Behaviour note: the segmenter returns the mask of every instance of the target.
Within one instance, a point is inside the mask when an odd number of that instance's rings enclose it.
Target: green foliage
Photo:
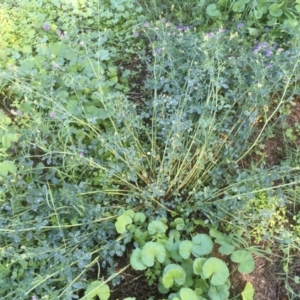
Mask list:
[[[175,220],[169,223],[174,228],[168,231],[168,225],[159,220],[152,220],[149,224],[156,224],[156,232],[154,233],[151,226],[147,227],[149,235],[145,235],[145,242],[142,247],[138,247],[134,249],[131,255],[130,260],[131,267],[136,270],[145,271],[149,285],[159,281],[159,291],[164,294],[169,293],[169,299],[176,299],[174,297],[181,297],[177,299],[186,299],[189,294],[192,298],[196,296],[207,297],[210,299],[228,299],[230,285],[229,280],[229,270],[226,263],[219,258],[212,256],[214,243],[221,243],[224,241],[233,248],[238,248],[238,250],[233,251],[230,258],[234,262],[239,263],[238,270],[242,273],[251,273],[254,268],[254,261],[250,252],[245,249],[240,249],[239,239],[231,235],[225,235],[213,228],[209,229],[212,236],[205,234],[195,234],[191,240],[180,238],[185,233],[175,230],[176,224]],[[146,224],[140,224],[133,222],[139,227],[133,227],[137,230],[141,230],[146,229]],[[125,210],[116,221],[116,228],[120,217],[128,214]],[[135,235],[132,235],[132,239],[135,240]],[[217,237],[214,241],[211,237]],[[122,233],[125,237],[127,232]]]

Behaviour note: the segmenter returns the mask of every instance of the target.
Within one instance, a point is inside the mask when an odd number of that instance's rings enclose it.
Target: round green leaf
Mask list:
[[[163,272],[162,283],[163,284],[165,288],[171,288],[174,284],[175,283],[178,285],[182,285],[184,284],[186,279],[186,275],[185,271],[181,266],[174,264],[170,264],[166,266]]]
[[[240,264],[238,268],[239,272],[246,274],[251,273],[254,269],[255,265],[253,257],[250,252],[249,252],[245,250],[236,250],[238,251],[234,251],[231,255],[231,259],[232,261]]]
[[[110,295],[110,289],[108,285],[103,283],[100,281],[94,281],[89,284],[88,284],[87,288],[85,292],[84,300],[91,300],[98,296],[100,300],[105,300],[109,299]]]
[[[146,219],[146,218],[145,214],[141,213],[142,212],[138,212],[136,213],[135,213],[134,217],[134,221],[137,222],[143,223]]]
[[[174,222],[176,225],[176,230],[180,231],[184,229],[185,225],[185,223],[183,219],[184,218],[176,218],[174,221]]]
[[[192,289],[188,288],[181,288],[179,292],[179,294],[181,298],[181,300],[198,300],[198,297],[196,293]]]
[[[245,3],[244,5],[243,1],[238,1],[234,3],[232,7],[232,9],[234,12],[238,12],[239,13],[243,12],[245,8]]]
[[[135,270],[144,270],[148,267],[142,262],[141,258],[141,254],[142,250],[138,248],[134,250],[131,255],[130,260],[131,267]]]
[[[218,286],[222,285],[225,283],[229,276],[229,271],[227,265],[221,260],[217,258],[213,257],[212,257],[208,259],[207,259],[202,268],[202,272],[204,280],[205,279],[210,278],[211,284]]]
[[[148,226],[148,231],[150,235],[155,235],[156,233],[163,234],[166,232],[167,228],[168,228],[166,224],[159,220],[154,220],[153,222],[152,220]]]
[[[207,15],[211,17],[219,17],[221,16],[221,12],[217,9],[217,5],[215,4],[211,4],[207,6],[206,11]]]
[[[201,275],[202,270],[203,266],[206,261],[206,258],[196,258],[193,263],[193,268],[194,274],[199,275]]]
[[[229,299],[229,293],[230,283],[228,279],[225,284],[218,286],[211,285],[208,292],[208,297],[209,295],[210,299],[217,300],[225,300]]]
[[[122,215],[118,217],[116,222],[115,225],[116,229],[119,234],[122,234],[126,232],[126,226],[130,224],[132,224],[132,218],[126,215]]]
[[[242,293],[242,296],[243,300],[253,300],[254,298],[254,290],[253,285],[249,282],[248,281]]]
[[[270,5],[269,8],[269,12],[272,16],[277,17],[281,16],[283,12],[283,10],[281,9],[279,4],[275,3],[274,3]]]
[[[161,263],[163,263],[165,261],[166,257],[166,252],[165,248],[162,244],[155,242],[147,242],[144,246],[141,252],[141,259],[144,265],[151,267],[154,265],[155,259],[155,258]]]
[[[206,234],[198,234],[193,237],[192,241],[194,245],[192,251],[193,255],[196,257],[203,256],[201,255],[206,255],[211,253],[213,248],[213,242],[211,238],[211,237]]]
[[[194,246],[193,242],[188,240],[185,240],[181,242],[179,246],[179,252],[182,257],[182,258],[186,259],[190,257],[190,255],[192,252],[193,246]]]

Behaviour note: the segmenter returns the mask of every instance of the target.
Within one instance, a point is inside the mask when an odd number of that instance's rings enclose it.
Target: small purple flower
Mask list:
[[[245,24],[241,22],[237,24],[238,29],[242,28],[244,25]]]
[[[55,112],[51,111],[53,112],[49,112],[51,113],[49,114],[51,118],[54,118],[56,116]]]
[[[144,25],[145,28],[147,28],[151,25],[150,24],[149,22],[145,22]]]
[[[32,300],[37,300],[36,296],[32,296]]]
[[[270,57],[272,55],[272,51],[269,49],[268,48],[265,52],[266,57]]]
[[[266,67],[266,69],[268,69],[272,67],[272,64],[269,63]]]
[[[52,69],[56,70],[59,66],[58,64],[54,63],[52,63]]]
[[[171,22],[167,21],[169,22],[166,22],[165,26],[166,24],[166,27],[170,27],[171,26]]]
[[[84,153],[82,152],[80,152],[79,155],[80,157],[84,157]]]
[[[43,28],[45,31],[49,31],[50,29],[50,25],[48,24],[44,24]]]
[[[139,32],[137,31],[133,31],[133,35],[136,37],[139,37]]]

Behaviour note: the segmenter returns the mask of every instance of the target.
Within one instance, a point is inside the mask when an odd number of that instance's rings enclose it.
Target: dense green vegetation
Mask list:
[[[300,154],[300,119],[292,113],[300,108],[300,23],[300,1],[202,0],[198,1],[120,0],[4,0],[0,5],[0,298],[4,300],[77,299],[142,299],[136,295],[121,293],[125,272],[145,277],[150,287],[157,287],[156,299],[146,294],[143,299],[215,300],[238,299],[255,299],[255,287],[248,281],[237,291],[231,284],[233,276],[255,272],[254,257],[259,256],[271,260],[273,256],[280,257],[281,278],[289,299],[297,299],[300,288],[300,275],[296,271],[300,242]],[[113,293],[116,288],[122,296]]]

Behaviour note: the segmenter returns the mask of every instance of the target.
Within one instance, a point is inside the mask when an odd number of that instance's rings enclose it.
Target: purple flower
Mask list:
[[[45,31],[49,31],[50,29],[50,25],[48,24],[44,24],[43,28]]]
[[[265,54],[268,58],[269,57],[272,55],[272,51],[269,49],[268,48],[265,52]]]
[[[32,296],[32,300],[36,300],[38,299],[34,296]]]
[[[51,118],[54,118],[56,114],[54,113],[56,112],[51,111],[53,112],[49,112],[51,113],[49,114]]]
[[[166,24],[166,27],[170,27],[171,26],[171,22],[167,21],[169,22],[166,22],[165,26]]]
[[[133,31],[133,35],[136,37],[139,37],[139,32],[137,31]]]
[[[145,26],[146,28],[150,26],[150,23],[149,22],[145,22],[144,24],[144,28]]]
[[[245,24],[241,22],[237,24],[237,26],[239,29],[243,27],[244,25]]]
[[[80,152],[79,155],[80,157],[84,157],[84,153],[82,152]]]
[[[272,64],[269,63],[266,67],[266,69],[268,69],[272,67]]]

